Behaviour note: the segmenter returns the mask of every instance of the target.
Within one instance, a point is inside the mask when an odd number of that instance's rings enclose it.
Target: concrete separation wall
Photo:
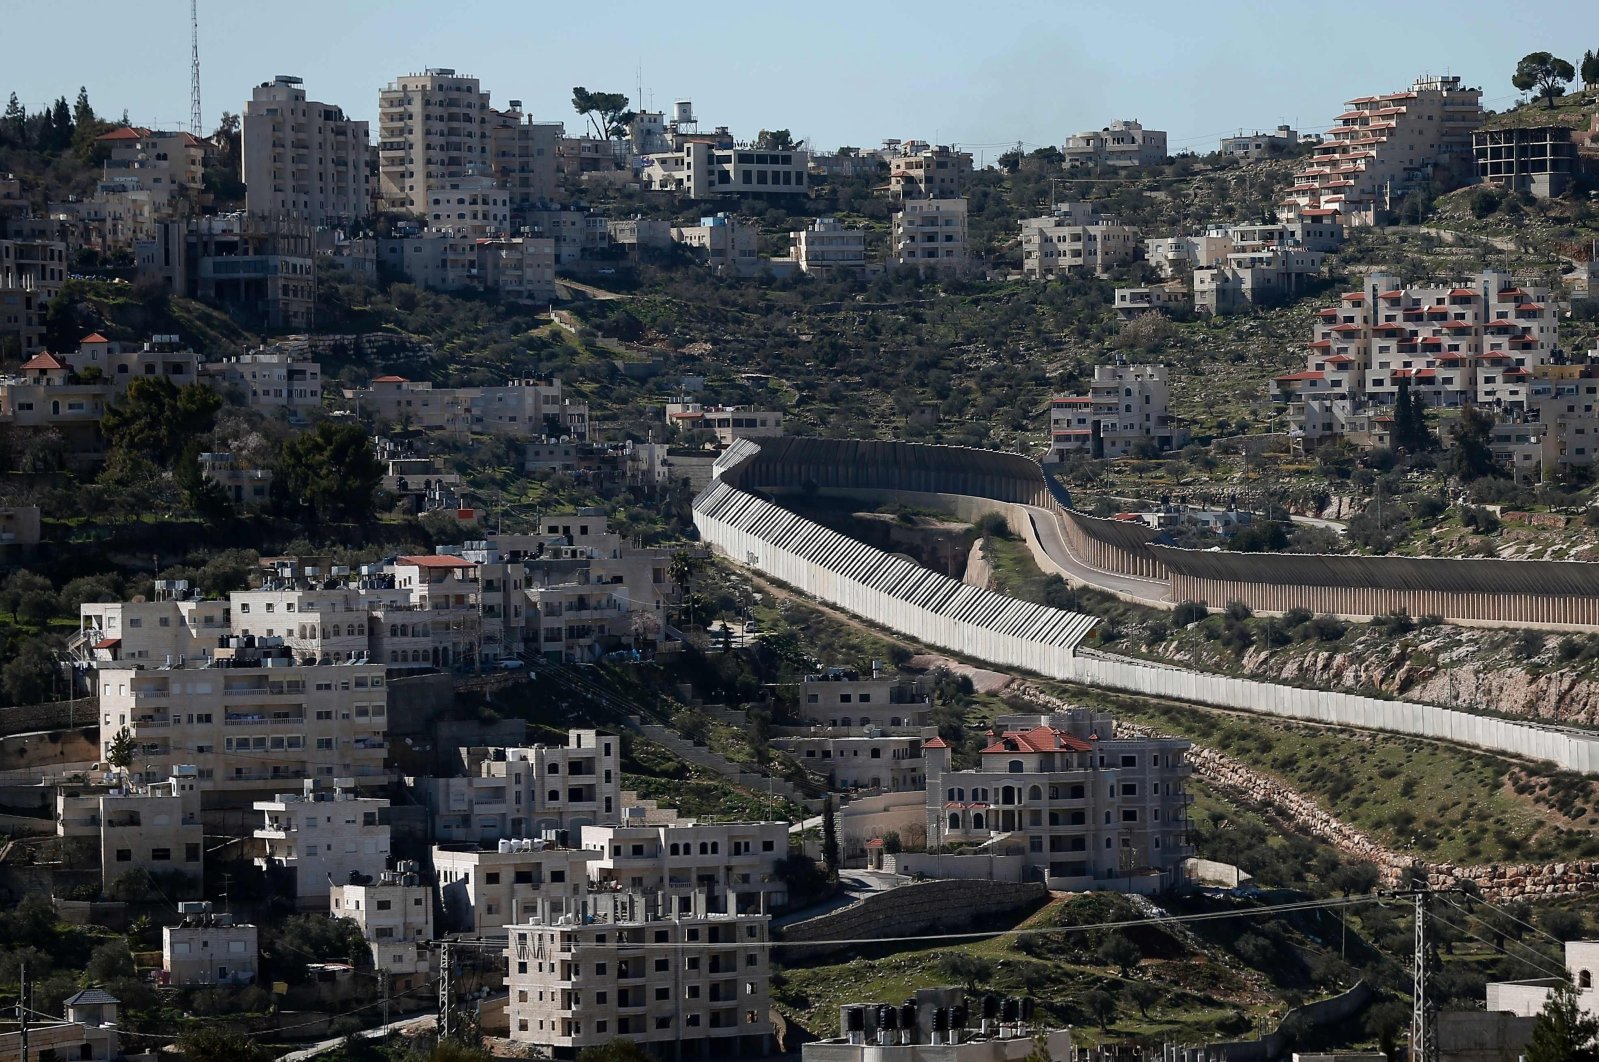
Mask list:
[[[1339,995],[1288,1010],[1276,1030],[1257,1040],[1210,1044],[1203,1047],[1178,1049],[1175,1062],[1206,1062],[1210,1059],[1220,1058],[1232,1062],[1267,1062],[1285,1056],[1295,1045],[1294,1031],[1298,1029],[1313,1029],[1346,1021],[1364,1010],[1374,996],[1372,989],[1363,981]]]
[[[705,542],[731,559],[762,571],[820,599],[927,643],[1003,666],[1030,670],[1048,677],[1160,697],[1342,725],[1397,732],[1475,746],[1586,773],[1599,773],[1599,733],[1487,717],[1428,705],[1294,687],[1131,660],[1078,648],[1094,618],[1019,601],[963,584],[822,527],[740,488],[761,460],[762,447],[744,439],[716,462],[719,480],[694,500],[694,520]],[[926,468],[916,469],[917,487],[936,486]],[[1012,482],[1010,475],[994,475],[1001,485]],[[822,440],[777,440],[789,444]]]
[[[886,892],[875,893],[847,907],[785,927],[781,934],[784,942],[873,941],[922,933],[958,931],[969,927],[976,918],[1020,912],[1044,901],[1049,894],[1043,883],[1015,883],[961,880],[938,880],[905,885]],[[777,955],[784,960],[808,958],[861,948],[860,944],[819,943],[811,947],[782,947]]]

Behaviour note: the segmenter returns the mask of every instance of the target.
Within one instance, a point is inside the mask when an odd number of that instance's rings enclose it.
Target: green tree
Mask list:
[[[1525,1054],[1526,1062],[1593,1062],[1599,1055],[1595,1048],[1595,1039],[1599,1034],[1599,1018],[1585,1014],[1579,1007],[1576,990],[1570,982],[1562,981],[1552,992],[1534,1024]]]
[[[174,477],[176,484],[183,494],[185,504],[209,522],[217,523],[225,520],[233,515],[233,505],[224,488],[216,481],[205,475],[199,461],[199,444],[191,442],[179,458],[174,469]]]
[[[587,119],[597,139],[620,139],[627,135],[629,128],[637,113],[627,109],[629,100],[623,93],[592,92],[581,86],[573,87],[572,102],[575,110]]]
[[[1490,444],[1493,422],[1492,416],[1473,406],[1464,406],[1457,422],[1451,430],[1455,443],[1451,472],[1464,481],[1472,481],[1492,474],[1495,468]]]
[[[1519,61],[1511,80],[1514,87],[1521,91],[1532,91],[1544,98],[1549,109],[1553,109],[1555,99],[1562,94],[1564,86],[1573,80],[1576,74],[1571,64],[1544,50],[1527,54]]]
[[[755,144],[756,150],[773,151],[791,151],[795,149],[796,145],[790,130],[786,129],[768,130],[763,129],[759,131]]]
[[[1599,85],[1599,55],[1590,50],[1585,52],[1580,65],[1580,74],[1583,84],[1588,87]]]
[[[1088,993],[1082,1001],[1102,1029],[1107,1029],[1110,1023],[1115,1017],[1117,1009],[1117,1002],[1115,996],[1102,989],[1096,989]]]
[[[653,1057],[635,1042],[619,1036],[603,1045],[584,1048],[577,1056],[578,1062],[654,1062]]]
[[[38,704],[51,699],[59,666],[56,655],[41,638],[29,638],[22,642],[16,653],[0,670],[0,685],[10,703],[14,705]]]
[[[106,760],[112,767],[125,772],[131,767],[135,752],[135,742],[129,729],[124,726],[113,735],[106,748]]]
[[[1422,395],[1412,392],[1409,379],[1401,378],[1397,383],[1397,390],[1392,438],[1393,448],[1410,453],[1418,453],[1432,449],[1435,441],[1427,425],[1427,410]]]
[[[64,291],[51,300],[45,312],[42,338],[45,348],[54,353],[62,354],[76,351],[82,338],[87,332],[76,298],[68,291]]]
[[[35,572],[23,569],[15,572],[0,586],[0,607],[11,614],[13,624],[24,622],[36,624],[48,619],[54,610],[53,603],[46,603],[54,594],[54,587],[47,578]]]
[[[52,154],[63,152],[72,145],[74,129],[70,109],[65,96],[58,98],[48,113],[48,120],[41,128],[39,143],[40,150]]]
[[[1123,934],[1118,932],[1111,932],[1105,938],[1096,951],[1096,957],[1106,965],[1116,967],[1121,976],[1126,977],[1142,958],[1139,948]]]
[[[185,1062],[271,1062],[276,1055],[254,1038],[213,1024],[195,1025],[178,1038],[175,1047]]]
[[[221,397],[209,387],[193,384],[179,388],[167,377],[138,377],[130,383],[121,400],[107,407],[100,426],[112,449],[144,457],[161,466],[171,466],[187,447],[211,432],[222,403]]]
[[[1138,981],[1130,985],[1128,991],[1129,998],[1139,1009],[1141,1016],[1147,1020],[1149,1016],[1148,1008],[1159,1001],[1161,994],[1157,986],[1148,982]]]
[[[18,99],[16,93],[12,91],[3,115],[0,119],[0,144],[20,147],[25,145],[27,116]]]
[[[320,522],[368,520],[373,514],[376,493],[384,472],[366,432],[359,424],[324,421],[314,429],[294,437],[282,448],[271,488],[282,510]]]

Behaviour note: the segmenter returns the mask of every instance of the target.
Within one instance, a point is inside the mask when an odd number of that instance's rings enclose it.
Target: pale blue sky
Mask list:
[[[1171,150],[1210,150],[1221,134],[1288,123],[1303,131],[1323,131],[1346,98],[1403,88],[1420,72],[1449,72],[1484,88],[1487,105],[1501,109],[1516,99],[1508,75],[1525,52],[1548,49],[1577,63],[1584,48],[1599,48],[1599,4],[1576,0],[1531,4],[1418,0],[1253,3],[1230,0],[1123,3],[830,0],[664,2],[509,0],[200,0],[203,107],[208,128],[224,110],[239,111],[252,86],[279,73],[300,75],[312,97],[373,119],[378,89],[396,75],[436,65],[479,76],[497,106],[518,98],[536,118],[577,123],[569,102],[572,85],[634,94],[641,64],[645,106],[666,110],[676,98],[691,98],[703,126],[727,124],[741,138],[782,126],[828,150],[842,143],[870,146],[889,136],[957,143],[989,160],[1018,140],[1033,148],[1122,117],[1171,132]],[[190,112],[188,0],[0,0],[0,93],[15,91],[31,109],[86,84],[97,110],[150,126],[182,126]]]

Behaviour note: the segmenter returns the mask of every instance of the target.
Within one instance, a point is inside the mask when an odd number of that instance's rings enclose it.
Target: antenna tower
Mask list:
[[[191,96],[190,133],[197,138],[204,136],[201,97],[200,64],[198,45],[198,14],[197,10],[198,0],[191,0]]]

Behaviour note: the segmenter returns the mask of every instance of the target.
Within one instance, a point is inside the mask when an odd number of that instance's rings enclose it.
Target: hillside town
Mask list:
[[[768,128],[734,128],[758,85],[652,110],[654,93],[554,89],[532,67],[520,84],[362,54],[367,96],[328,100],[332,70],[257,76],[247,98],[201,104],[201,19],[243,20],[190,4],[191,120],[144,127],[62,61],[42,110],[11,95],[0,126],[0,986],[0,1062],[484,1062],[488,1059],[797,1059],[803,1062],[1567,1062],[1599,1050],[1599,52],[1462,57],[1445,75],[1388,65],[1351,100],[1302,69],[1325,114],[1193,139],[1156,113],[1060,106],[1047,144],[961,145],[883,109],[877,146],[825,146],[793,132],[821,117],[772,111]]]

